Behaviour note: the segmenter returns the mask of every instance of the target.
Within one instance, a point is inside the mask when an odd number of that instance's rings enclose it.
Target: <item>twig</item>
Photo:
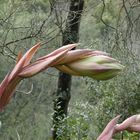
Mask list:
[[[16,92],[23,93],[23,94],[27,94],[27,95],[31,93],[32,93],[34,85],[33,87],[33,85],[32,83],[30,90],[28,92],[19,90],[16,90]]]
[[[103,6],[100,19],[102,22],[104,24],[108,27],[114,30],[116,30],[116,28],[108,24],[103,20],[103,16],[105,9],[105,2],[106,1],[102,0]]]

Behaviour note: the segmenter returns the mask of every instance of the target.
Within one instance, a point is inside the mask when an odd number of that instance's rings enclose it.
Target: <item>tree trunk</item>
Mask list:
[[[53,125],[53,131],[52,136],[53,134],[53,140],[57,140],[62,136],[57,135],[57,131],[61,122],[67,114],[68,107],[69,101],[71,97],[70,91],[71,89],[71,75],[66,74],[61,72],[59,72],[58,86],[57,93],[57,98],[54,102],[54,108]],[[68,16],[67,18],[66,25],[65,29],[62,34],[62,45],[65,45],[73,43],[77,43],[79,39],[79,28],[81,16],[83,9],[84,4],[84,0],[71,0]],[[67,137],[66,139],[68,139]]]

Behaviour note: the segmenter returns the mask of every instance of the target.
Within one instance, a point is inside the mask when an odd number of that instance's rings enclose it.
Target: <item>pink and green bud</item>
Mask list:
[[[97,80],[106,80],[111,78],[117,75],[119,71],[121,71],[123,67],[118,61],[110,57],[104,52],[98,51],[94,51],[89,49],[71,50],[74,48],[79,44],[70,44],[62,47],[56,50],[49,54],[42,57],[32,62],[31,61],[32,58],[37,51],[40,47],[40,43],[38,43],[26,52],[22,57],[21,53],[20,52],[17,59],[17,63],[11,72],[8,74],[0,85],[0,110],[2,110],[4,106],[6,106],[13,94],[16,87],[22,79],[30,77],[35,75],[45,70],[49,67],[54,67],[58,69],[63,72],[73,75],[82,76],[87,76],[93,78]]]
[[[123,66],[116,60],[108,56],[107,55],[106,53],[98,51],[86,50],[75,50],[68,52],[68,53],[63,59],[62,64],[61,64],[55,67],[58,69],[60,69],[59,70],[72,75],[83,76],[87,76],[97,80],[106,80],[112,78],[118,74],[123,68]]]

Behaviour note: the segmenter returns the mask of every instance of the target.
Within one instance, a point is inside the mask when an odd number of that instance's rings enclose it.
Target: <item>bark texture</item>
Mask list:
[[[54,109],[53,124],[54,128],[53,129],[53,140],[57,140],[61,137],[58,135],[57,136],[57,131],[61,122],[67,114],[68,110],[68,106],[71,96],[70,89],[71,91],[71,82],[72,78],[71,75],[66,74],[61,72],[59,72],[58,86],[57,93],[57,97],[58,97],[54,102]],[[65,45],[73,43],[77,43],[79,40],[79,31],[80,21],[83,9],[84,4],[84,0],[71,0],[69,10],[68,16],[67,18],[65,30],[64,30],[62,35],[63,35],[62,45]],[[67,138],[65,139],[69,139],[71,138]]]

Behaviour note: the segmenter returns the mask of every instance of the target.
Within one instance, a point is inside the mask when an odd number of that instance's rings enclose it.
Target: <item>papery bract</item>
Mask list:
[[[18,61],[11,73],[8,74],[2,82],[0,86],[0,111],[2,110],[4,106],[8,103],[10,99],[13,94],[16,87],[22,79],[22,78],[17,75],[22,71],[23,67],[29,64],[34,54],[40,46],[40,43],[37,44],[27,51],[25,55],[19,59],[18,60]]]
[[[121,123],[119,124],[117,124],[117,122],[120,117],[120,115],[116,117],[109,122],[103,131],[97,139],[98,140],[112,140],[113,136],[117,133],[127,130],[127,131],[136,132],[140,133],[140,115],[134,115],[128,118]]]
[[[109,122],[103,131],[97,139],[98,140],[111,140],[113,136],[115,129],[115,127],[119,118],[120,118],[120,115],[116,117]]]
[[[140,132],[140,115],[134,115],[130,117],[125,120],[121,123],[116,125],[116,131],[120,131],[118,132],[126,130],[134,132]]]
[[[6,106],[13,94],[16,87],[20,82],[23,78],[27,78],[37,74],[42,71],[48,68],[49,67],[54,65],[62,59],[61,57],[64,57],[65,54],[73,48],[76,47],[76,44],[70,44],[62,47],[56,50],[48,55],[45,56],[31,63],[30,62],[33,56],[40,47],[40,43],[38,43],[26,52],[25,55],[21,56],[21,54],[19,54],[17,59],[17,63],[11,72],[8,74],[7,75],[0,85],[0,111]]]

